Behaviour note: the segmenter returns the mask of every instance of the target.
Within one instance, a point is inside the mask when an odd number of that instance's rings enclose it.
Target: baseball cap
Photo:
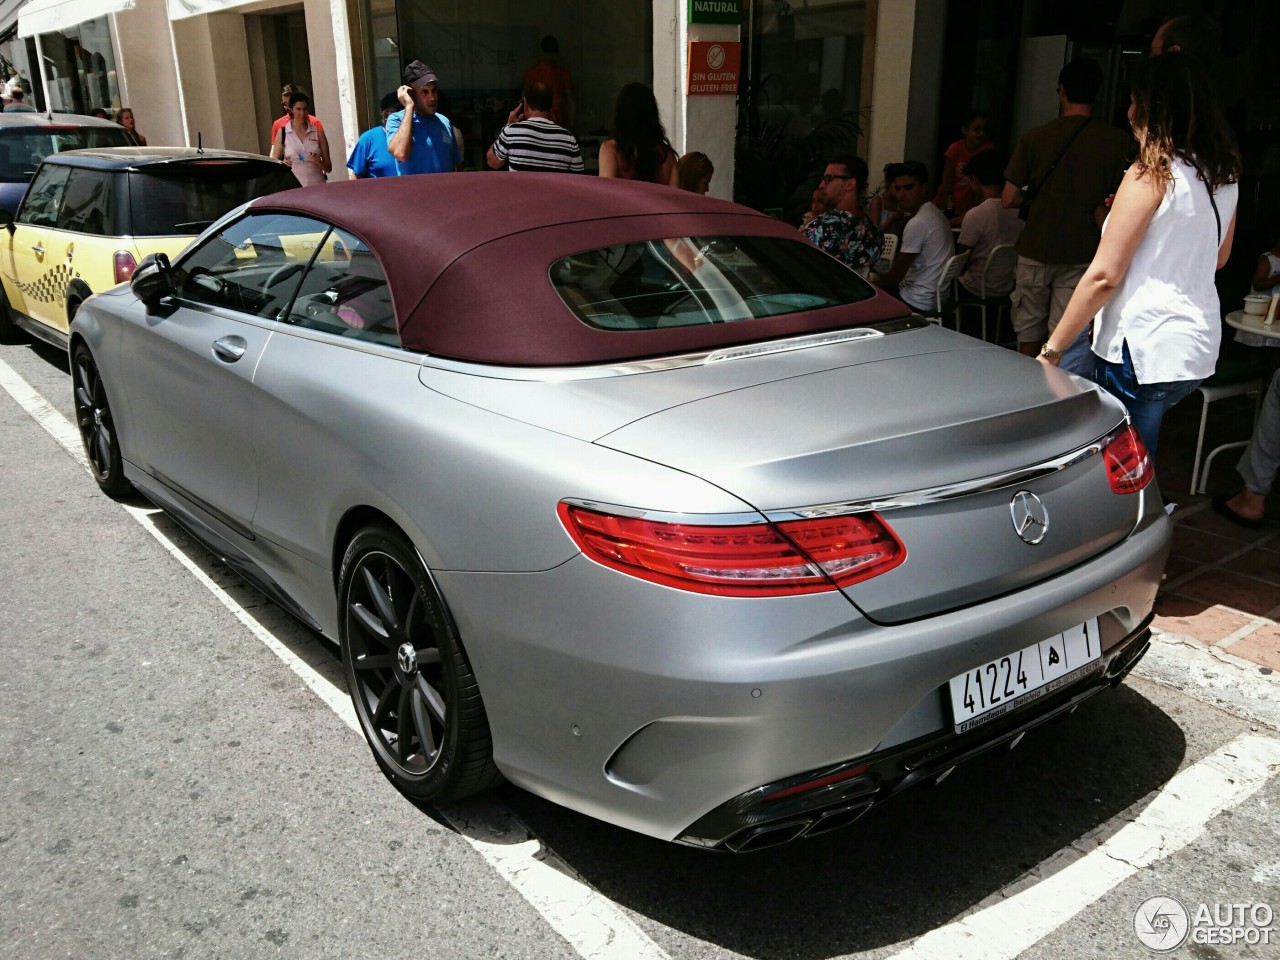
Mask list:
[[[414,60],[405,67],[402,76],[405,84],[416,88],[420,88],[431,82],[437,82],[436,72],[430,67],[418,60]]]
[[[401,105],[394,91],[385,94],[381,99],[380,104],[380,110],[383,111],[399,109]]]

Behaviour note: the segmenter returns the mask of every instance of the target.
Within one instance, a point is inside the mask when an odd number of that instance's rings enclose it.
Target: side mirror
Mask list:
[[[165,297],[173,295],[176,290],[171,263],[165,253],[146,255],[135,271],[130,281],[130,287],[135,296],[147,306],[152,309]]]
[[[16,228],[12,211],[0,209],[0,225],[12,235]]]

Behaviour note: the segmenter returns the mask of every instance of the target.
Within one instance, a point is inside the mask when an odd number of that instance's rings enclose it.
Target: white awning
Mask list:
[[[24,38],[36,35],[61,31],[108,14],[135,7],[135,0],[31,0],[18,12],[18,36]]]
[[[174,21],[201,15],[223,12],[250,5],[258,2],[258,0],[167,0],[167,4],[169,19]]]

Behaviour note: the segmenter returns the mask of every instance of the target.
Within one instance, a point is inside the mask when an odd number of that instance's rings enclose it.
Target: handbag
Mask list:
[[[1024,221],[1028,220],[1032,202],[1038,196],[1064,156],[1079,135],[1092,119],[1092,117],[1086,117],[1084,123],[1079,125],[1060,151],[1048,168],[1046,172],[1034,189],[1028,185],[1021,188],[1023,198],[1018,210],[1018,218]]]

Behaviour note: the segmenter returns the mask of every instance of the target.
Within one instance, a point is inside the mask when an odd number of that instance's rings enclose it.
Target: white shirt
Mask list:
[[[1214,372],[1221,339],[1220,305],[1214,283],[1218,252],[1237,205],[1238,185],[1219,186],[1214,196],[1219,217],[1216,221],[1207,186],[1197,178],[1194,168],[1179,156],[1172,165],[1173,179],[1146,229],[1124,277],[1112,298],[1095,317],[1093,353],[1115,364],[1123,361],[1123,346],[1127,341],[1139,384],[1175,382],[1205,379]]]
[[[930,311],[936,309],[936,286],[947,260],[954,254],[954,240],[949,223],[941,211],[931,202],[925,202],[906,223],[899,252],[918,254],[899,286],[899,297],[917,310]]]
[[[1005,209],[999,197],[985,199],[966,213],[963,218],[958,243],[972,249],[965,271],[957,279],[971,294],[978,295],[982,289],[982,279],[991,251],[997,246],[1015,243],[1025,226],[1016,209]],[[1009,266],[987,277],[986,292],[988,296],[1009,294],[1014,286],[1014,266],[1011,260]]]

